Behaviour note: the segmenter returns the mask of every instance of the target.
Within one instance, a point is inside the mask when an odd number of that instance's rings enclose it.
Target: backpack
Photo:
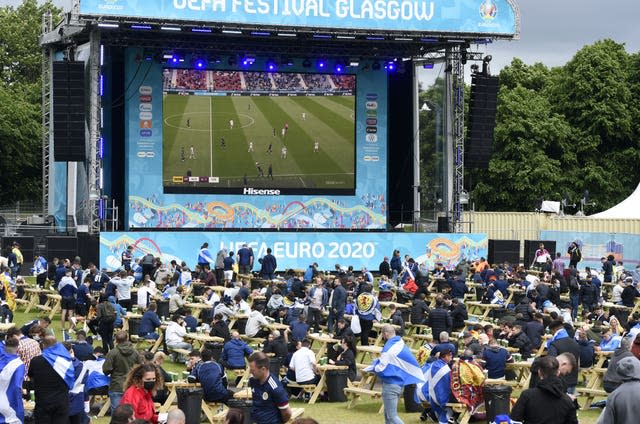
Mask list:
[[[115,322],[116,318],[116,310],[114,306],[111,302],[104,302],[103,305],[102,311],[103,313],[101,317],[101,322],[106,324],[110,324]]]

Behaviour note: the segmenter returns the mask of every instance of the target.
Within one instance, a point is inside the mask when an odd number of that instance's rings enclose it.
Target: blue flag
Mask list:
[[[374,372],[385,382],[391,384],[396,384],[402,386],[424,382],[423,374],[417,361],[400,336],[395,336],[386,342],[379,358],[374,360],[372,364],[364,370],[368,372]]]
[[[60,343],[56,344],[43,350],[42,355],[53,368],[56,372],[65,382],[70,389],[72,389],[75,381],[73,361],[69,351]]]
[[[451,371],[447,363],[439,359],[433,362],[425,364],[423,368],[424,377],[426,381],[424,384],[417,384],[417,396],[419,401],[425,401],[443,407],[449,400],[451,393]]]
[[[24,422],[24,410],[22,396],[22,384],[24,379],[25,367],[23,363],[17,355],[12,355],[4,353],[4,348],[0,348],[0,423],[5,424],[20,424]]]
[[[105,359],[100,358],[100,359],[84,361],[84,366],[88,374],[87,379],[85,385],[85,391],[96,389],[101,387],[108,386],[110,382],[110,378],[103,373],[102,367]]]
[[[549,348],[551,344],[553,341],[569,337],[567,330],[563,328],[564,329],[559,330],[551,339],[547,341],[546,347]]]

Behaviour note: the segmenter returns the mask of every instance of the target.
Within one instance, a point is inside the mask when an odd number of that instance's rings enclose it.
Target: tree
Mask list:
[[[41,176],[42,168],[41,145],[41,50],[39,44],[42,15],[47,11],[51,11],[56,17],[60,12],[49,2],[39,7],[36,0],[25,0],[19,7],[0,7],[0,26],[3,30],[0,34],[0,167],[2,171],[0,190],[4,205],[15,201],[39,199],[41,194]]]

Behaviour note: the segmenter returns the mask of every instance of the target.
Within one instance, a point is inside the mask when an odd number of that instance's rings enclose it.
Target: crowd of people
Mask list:
[[[131,245],[121,253],[121,269],[112,274],[100,270],[93,264],[83,266],[80,258],[47,261],[36,254],[33,270],[38,285],[57,290],[61,297],[60,332],[62,343],[56,340],[54,326],[48,318],[37,319],[7,331],[0,362],[12,372],[0,373],[0,383],[7,387],[9,404],[0,406],[0,416],[23,416],[22,397],[35,392],[35,422],[88,422],[89,398],[96,393],[109,395],[113,423],[131,410],[134,418],[156,423],[160,418],[153,402],[165,402],[168,394],[164,383],[171,379],[162,366],[167,353],[187,366],[190,381],[200,383],[205,401],[227,403],[234,393],[229,388],[240,381],[227,382],[227,370],[241,373],[249,365],[253,398],[252,420],[259,423],[285,422],[291,417],[290,396],[309,397],[296,386],[319,383],[316,354],[311,350],[310,334],[326,331],[334,343],[327,351],[327,362],[345,366],[352,382],[358,381],[357,345],[369,346],[379,330],[384,344],[380,358],[369,367],[381,380],[386,423],[398,423],[397,404],[404,385],[416,382],[424,400],[431,405],[423,415],[444,424],[452,414],[440,401],[443,396],[477,407],[483,379],[515,379],[507,364],[516,360],[531,360],[531,389],[524,391],[513,408],[512,418],[524,422],[577,422],[574,402],[580,368],[592,367],[597,352],[612,352],[602,388],[626,409],[635,407],[616,389],[640,374],[637,362],[640,355],[640,314],[613,316],[603,306],[607,300],[619,304],[639,296],[636,286],[640,277],[640,267],[627,272],[611,258],[604,258],[601,272],[587,268],[579,273],[580,254],[568,252],[569,265],[561,255],[552,261],[534,261],[535,271],[508,264],[491,265],[484,259],[462,262],[453,270],[438,264],[431,270],[396,250],[379,264],[377,280],[371,271],[336,265],[334,270],[321,271],[314,262],[303,272],[287,270],[277,278],[277,262],[271,251],[257,260],[251,248],[245,245],[235,253],[222,249],[214,254],[204,242],[199,251],[193,273],[185,263],[165,263],[150,253],[137,258]],[[470,323],[467,308],[472,285],[480,302],[502,305],[492,313],[494,323]],[[2,266],[0,298],[8,305],[20,285],[19,269]],[[410,324],[426,328],[426,341],[415,356],[404,343]],[[474,391],[456,391],[450,381],[460,374],[458,367],[481,376]],[[185,336],[197,330],[219,338],[222,342],[207,344],[196,350]],[[186,304],[197,283],[201,286],[200,302],[207,305],[197,320]],[[131,339],[156,341],[163,335],[162,353],[138,350]],[[282,376],[271,371],[270,356],[277,359],[287,374]],[[393,299],[407,306],[404,313],[394,302],[382,314],[381,302]],[[158,305],[169,303],[165,316],[158,316]],[[440,381],[446,375],[444,390],[428,391],[428,386],[444,387]],[[610,295],[601,281],[614,283]],[[136,331],[132,328],[137,316],[131,312],[141,312]],[[403,375],[393,368],[418,371]],[[541,400],[557,408],[539,408]],[[229,328],[239,315],[246,320]],[[548,353],[545,357],[536,356],[541,347]],[[10,252],[20,258],[18,244]],[[279,324],[281,329],[270,329],[269,324]],[[511,304],[505,301],[515,289]],[[248,339],[263,341],[250,346]],[[544,245],[535,256],[544,256]],[[255,271],[258,284],[249,277]],[[386,325],[374,328],[376,322]]]

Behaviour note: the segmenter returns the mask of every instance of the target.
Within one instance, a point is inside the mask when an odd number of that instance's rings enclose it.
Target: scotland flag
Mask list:
[[[84,369],[86,369],[88,374],[87,379],[85,385],[85,392],[93,389],[97,389],[101,387],[108,386],[111,379],[103,373],[102,367],[105,359],[100,358],[100,359],[84,361]]]
[[[424,382],[423,374],[415,358],[400,336],[395,336],[386,342],[379,358],[374,360],[372,364],[364,370],[368,372],[374,372],[384,381],[390,384],[396,384],[402,386]]]
[[[428,402],[432,405],[444,406],[448,401],[451,393],[450,385],[451,383],[451,371],[447,363],[439,359],[433,362],[425,364],[422,369],[424,378],[426,382],[417,384],[416,393],[418,401],[423,402]]]
[[[5,424],[20,424],[24,422],[24,410],[22,398],[22,384],[24,379],[25,369],[24,364],[17,355],[10,355],[5,353],[2,347],[0,347],[0,423]]]
[[[74,371],[74,367],[70,353],[60,342],[48,348],[44,349],[42,355],[53,368],[56,372],[65,382],[70,389],[72,389],[75,381]]]

